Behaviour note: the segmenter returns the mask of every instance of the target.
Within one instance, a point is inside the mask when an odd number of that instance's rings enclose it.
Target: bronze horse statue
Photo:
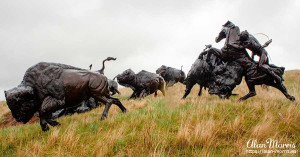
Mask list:
[[[285,95],[288,100],[294,101],[295,97],[290,95],[287,91],[286,87],[282,83],[274,81],[274,78],[260,70],[258,67],[258,63],[251,59],[246,50],[247,49],[236,49],[227,45],[231,43],[237,43],[239,40],[239,27],[230,25],[229,26],[223,25],[224,27],[216,38],[217,43],[221,41],[221,40],[225,38],[225,46],[220,50],[215,48],[211,48],[208,50],[208,54],[214,54],[220,57],[224,60],[228,60],[235,61],[243,67],[244,71],[245,80],[249,90],[249,93],[239,99],[239,101],[245,100],[256,95],[255,85],[264,85],[271,86],[281,91]],[[283,67],[277,67],[274,65],[269,65],[272,70],[282,78],[285,68]]]

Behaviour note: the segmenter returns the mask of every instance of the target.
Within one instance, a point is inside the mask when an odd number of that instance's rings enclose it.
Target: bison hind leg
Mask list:
[[[126,111],[126,109],[119,100],[119,99],[109,96],[105,96],[101,97],[98,97],[97,101],[98,100],[106,105],[105,106],[105,107],[101,117],[101,120],[105,120],[107,118],[108,112],[112,104],[114,104],[118,106],[122,111],[124,114]]]
[[[139,99],[141,99],[149,95],[149,92],[145,89],[144,89],[140,92],[139,97]]]
[[[104,97],[97,97],[97,100],[105,104],[105,107],[101,117],[101,120],[105,120],[107,117],[108,112],[112,104],[112,101],[111,100]]]
[[[121,110],[123,113],[126,113],[127,110],[122,104],[118,98],[110,97],[110,99],[111,99],[113,104],[117,105]]]
[[[119,92],[117,88],[115,91],[117,92],[120,97],[121,95],[120,90]]]
[[[115,95],[116,93],[116,91],[114,90],[112,90],[111,96]]]

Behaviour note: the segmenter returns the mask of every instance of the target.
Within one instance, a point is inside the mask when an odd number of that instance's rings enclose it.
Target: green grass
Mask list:
[[[234,92],[242,95],[236,97],[232,97],[228,100],[222,100],[215,96],[209,96],[205,90],[201,97],[197,97],[198,87],[193,90],[186,100],[181,100],[185,86],[178,84],[168,89],[165,98],[159,93],[158,97],[149,96],[142,100],[126,100],[131,93],[130,89],[121,89],[122,96],[121,101],[128,110],[127,114],[122,114],[116,106],[111,107],[107,120],[100,122],[100,117],[103,110],[103,106],[87,113],[65,117],[58,120],[62,125],[57,127],[51,127],[49,132],[42,132],[38,123],[0,129],[0,156],[205,156],[209,155],[220,156],[245,155],[246,145],[247,141],[251,138],[255,138],[259,141],[263,141],[268,138],[272,138],[278,140],[282,143],[295,143],[297,149],[299,149],[300,135],[300,109],[298,100],[300,97],[300,71],[295,71],[286,73],[285,82],[290,93],[298,99],[294,102],[289,102],[279,91],[270,88],[268,92],[258,88],[257,92],[259,95],[241,103],[236,102],[239,97],[247,93],[247,89],[244,82]]]

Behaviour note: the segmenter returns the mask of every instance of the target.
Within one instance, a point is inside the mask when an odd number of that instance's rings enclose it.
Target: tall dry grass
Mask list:
[[[206,90],[201,97],[196,96],[200,87],[195,86],[191,93],[185,101],[181,99],[184,93],[185,86],[177,84],[173,87],[168,88],[165,98],[160,92],[157,98],[151,95],[142,100],[126,100],[132,91],[126,88],[120,89],[122,94],[120,98],[125,107],[128,109],[128,113],[122,114],[116,106],[113,106],[109,112],[108,119],[104,121],[100,121],[100,117],[103,110],[103,106],[87,113],[65,117],[58,120],[62,125],[58,127],[51,127],[50,131],[46,132],[41,131],[39,124],[32,124],[1,129],[0,144],[0,156],[114,156],[245,156],[246,143],[251,138],[261,141],[271,138],[278,140],[282,143],[295,143],[297,149],[299,149],[300,135],[300,109],[299,105],[300,91],[300,71],[288,71],[285,76],[285,84],[289,92],[296,97],[296,102],[291,102],[284,97],[277,89],[269,88],[267,92],[257,85],[257,91],[258,95],[248,100],[241,103],[237,102],[238,98],[248,92],[248,90],[244,82],[233,91],[241,95],[222,100],[215,96],[209,96]],[[292,156],[298,154],[283,154]]]

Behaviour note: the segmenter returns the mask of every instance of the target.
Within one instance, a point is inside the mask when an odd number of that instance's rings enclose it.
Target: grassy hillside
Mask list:
[[[205,156],[209,155],[228,156],[246,155],[245,153],[247,141],[252,138],[262,141],[271,138],[278,140],[282,143],[295,143],[299,152],[300,143],[300,71],[288,71],[285,75],[285,84],[289,92],[296,97],[296,102],[291,102],[285,98],[283,94],[279,91],[270,87],[268,91],[264,90],[257,86],[257,91],[258,95],[242,103],[237,102],[239,97],[246,94],[248,90],[244,82],[233,91],[241,95],[232,97],[228,100],[222,100],[215,96],[209,96],[205,90],[200,98],[197,95],[199,88],[195,86],[191,93],[185,101],[181,99],[184,93],[185,86],[176,83],[175,87],[168,88],[165,98],[159,93],[159,97],[149,96],[142,100],[125,100],[131,93],[130,89],[121,89],[122,96],[121,97],[122,102],[128,110],[127,114],[122,114],[116,106],[113,106],[109,112],[108,119],[104,121],[99,121],[103,110],[103,106],[87,113],[65,117],[58,120],[62,125],[57,127],[51,127],[49,132],[42,132],[38,123],[7,127],[0,129],[0,156],[105,156]],[[0,106],[0,121],[4,119],[5,112],[10,112],[3,102]]]

